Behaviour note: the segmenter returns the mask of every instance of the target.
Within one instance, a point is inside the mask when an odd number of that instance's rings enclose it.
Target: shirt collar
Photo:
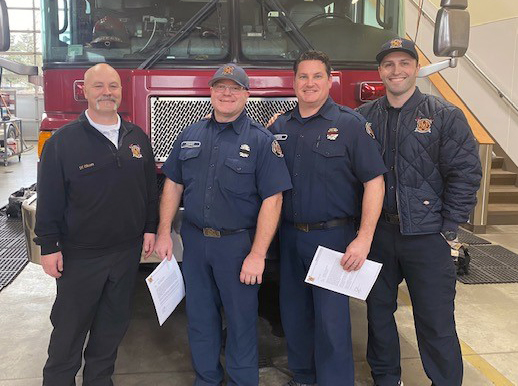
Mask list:
[[[245,123],[248,118],[248,116],[246,110],[247,109],[243,109],[243,110],[239,116],[233,121],[232,122],[228,122],[225,128],[232,127],[232,128],[237,135],[241,134],[242,131]],[[215,120],[215,115],[213,109],[209,122],[213,124],[212,127],[216,127],[216,123],[220,123]]]
[[[315,117],[319,116],[319,115],[328,120],[332,120],[333,118],[332,113],[332,109],[334,102],[330,96],[329,96],[325,102],[318,111],[318,112],[311,116],[306,118],[302,118],[299,110],[298,105],[292,110],[287,115],[288,120],[292,118],[295,118],[301,122],[306,119]]]
[[[117,123],[113,125],[107,125],[99,124],[93,121],[89,115],[87,110],[84,111],[84,112],[87,119],[92,127],[93,127],[100,131],[104,131],[110,129],[110,130],[114,129],[119,130],[121,125],[121,119],[119,115],[117,113]]]

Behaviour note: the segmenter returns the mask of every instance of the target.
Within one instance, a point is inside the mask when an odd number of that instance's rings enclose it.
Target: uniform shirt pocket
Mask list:
[[[199,148],[187,148],[181,149],[179,154],[179,158],[181,161],[185,161],[190,159],[193,158],[198,157],[201,152],[201,147],[197,147]]]
[[[196,176],[200,173],[200,163],[195,161],[200,160],[199,156],[201,153],[201,147],[196,148],[185,148],[180,150],[178,158],[181,162],[182,180],[183,178],[184,186],[195,180]]]
[[[317,141],[313,146],[313,151],[327,158],[334,157],[342,157],[346,155],[346,150],[344,145],[338,142],[326,140],[322,141]]]
[[[235,193],[241,194],[254,192],[256,191],[255,180],[255,165],[242,159],[231,158],[227,158],[224,163],[225,166],[221,178],[222,186],[227,189]]]

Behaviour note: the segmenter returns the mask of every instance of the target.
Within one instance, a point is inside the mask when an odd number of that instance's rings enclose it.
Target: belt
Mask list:
[[[214,238],[221,238],[219,237],[240,233],[245,231],[249,230],[244,228],[243,229],[231,230],[218,230],[211,228],[200,228],[203,232],[204,236]]]
[[[327,221],[314,223],[293,223],[293,226],[297,229],[306,232],[313,230],[319,230],[328,229],[332,228],[346,225],[348,223],[353,221],[353,218],[344,218],[340,219],[335,219]]]
[[[400,223],[399,216],[398,214],[393,214],[382,211],[381,216],[381,218],[390,224],[398,224]]]

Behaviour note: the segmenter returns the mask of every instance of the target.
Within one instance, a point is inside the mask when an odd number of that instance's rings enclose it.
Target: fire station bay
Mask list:
[[[518,1],[499,0],[0,0],[0,386],[134,386],[247,385],[276,386],[451,386],[518,385],[518,77]]]

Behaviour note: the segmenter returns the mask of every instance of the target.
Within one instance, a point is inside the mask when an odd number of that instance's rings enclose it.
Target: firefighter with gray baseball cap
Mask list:
[[[220,312],[224,309],[227,325],[226,357],[227,385],[258,386],[259,380],[257,339],[258,293],[265,264],[266,253],[277,227],[282,203],[282,192],[291,188],[291,182],[281,149],[273,135],[248,117],[245,107],[249,94],[249,79],[244,70],[235,64],[229,63],[219,68],[209,82],[213,111],[210,117],[185,128],[176,141],[170,155],[162,168],[166,178],[160,206],[160,221],[156,249],[159,258],[172,258],[171,224],[182,197],[185,209],[181,232],[184,247],[183,270],[186,287],[186,308],[188,320],[188,330],[193,366],[196,373],[195,385],[220,385],[224,379],[224,372],[220,362],[222,320]]]

